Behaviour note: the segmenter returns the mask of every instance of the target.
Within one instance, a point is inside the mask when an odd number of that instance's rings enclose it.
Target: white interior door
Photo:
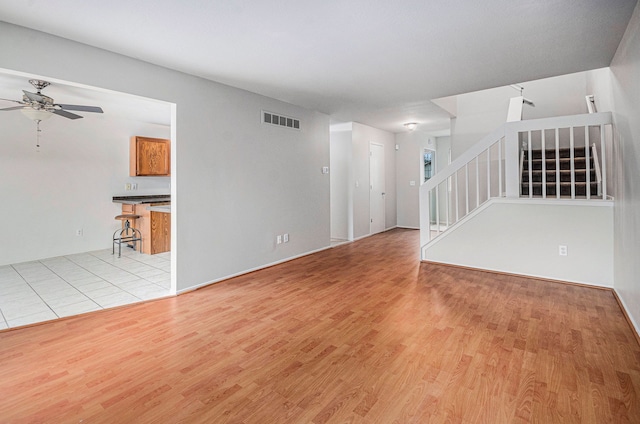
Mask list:
[[[384,156],[384,146],[379,144],[370,143],[370,233],[373,234],[381,232],[385,230],[385,179]]]

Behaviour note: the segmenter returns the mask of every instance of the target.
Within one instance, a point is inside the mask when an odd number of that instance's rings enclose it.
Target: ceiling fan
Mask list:
[[[45,115],[44,112],[47,112],[73,120],[83,118],[82,116],[68,111],[77,111],[99,113],[103,113],[101,107],[64,104],[56,104],[53,99],[41,93],[42,90],[51,84],[46,81],[35,79],[30,79],[29,82],[36,88],[37,92],[33,93],[23,90],[23,97],[22,101],[6,99],[0,99],[20,104],[21,105],[2,109],[0,111],[4,111],[21,110],[27,114],[34,111],[38,112],[43,116],[39,119],[46,119],[49,115]]]

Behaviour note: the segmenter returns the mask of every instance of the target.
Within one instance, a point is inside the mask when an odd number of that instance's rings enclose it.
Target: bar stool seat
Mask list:
[[[121,257],[121,247],[123,243],[129,247],[133,248],[135,252],[137,244],[139,243],[139,250],[142,254],[142,241],[141,232],[137,229],[133,228],[130,223],[130,220],[140,219],[141,215],[129,214],[116,215],[115,219],[123,221],[124,223],[122,228],[114,232],[113,239],[112,254],[115,254],[115,245],[118,244],[118,257]]]

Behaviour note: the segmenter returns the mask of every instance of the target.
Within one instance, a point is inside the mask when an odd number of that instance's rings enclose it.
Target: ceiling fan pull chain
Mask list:
[[[37,119],[39,120],[36,120],[37,129],[36,136],[36,144],[37,152],[40,152],[40,136],[41,130],[39,125],[40,125],[41,120]]]

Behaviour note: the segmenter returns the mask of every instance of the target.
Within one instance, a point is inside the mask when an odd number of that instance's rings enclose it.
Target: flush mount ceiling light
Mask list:
[[[409,123],[405,123],[404,125],[409,131],[413,131],[417,126],[417,123],[413,122]]]

